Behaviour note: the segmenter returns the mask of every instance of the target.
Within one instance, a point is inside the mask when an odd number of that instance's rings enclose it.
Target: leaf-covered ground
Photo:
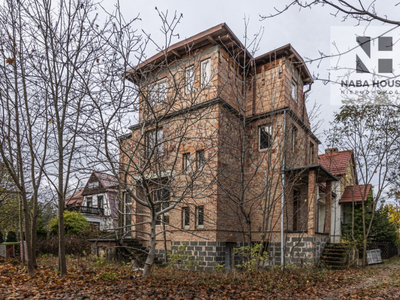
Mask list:
[[[0,261],[0,299],[353,299],[400,299],[400,259],[396,258],[379,265],[371,266],[364,270],[360,269],[352,269],[340,271],[332,271],[317,269],[307,269],[291,268],[286,270],[283,276],[278,268],[262,272],[242,273],[204,273],[173,270],[162,268],[155,268],[152,276],[147,279],[140,278],[139,273],[129,266],[122,266],[103,263],[92,258],[80,259],[68,259],[69,271],[67,276],[63,278],[59,277],[55,268],[56,264],[56,258],[39,259],[39,266],[34,276],[26,274],[25,269],[18,264],[11,261]]]

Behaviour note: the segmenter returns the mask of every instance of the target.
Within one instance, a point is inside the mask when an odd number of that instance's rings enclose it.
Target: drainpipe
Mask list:
[[[282,180],[281,211],[281,263],[282,269],[283,271],[284,265],[284,211],[285,191],[285,179],[286,159],[286,109],[284,112],[283,137],[284,143],[283,147],[283,151],[282,170]]]

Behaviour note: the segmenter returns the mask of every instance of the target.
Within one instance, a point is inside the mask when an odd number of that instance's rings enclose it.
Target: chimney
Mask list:
[[[326,149],[325,150],[325,154],[329,154],[334,152],[338,152],[338,148],[328,148]]]

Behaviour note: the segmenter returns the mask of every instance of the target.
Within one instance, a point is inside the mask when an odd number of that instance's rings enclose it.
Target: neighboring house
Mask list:
[[[118,180],[112,175],[100,172],[93,171],[84,188],[79,189],[78,191],[66,200],[66,209],[72,211],[78,211],[82,213],[88,221],[96,226],[101,230],[106,230],[116,228],[118,225]]]
[[[361,203],[362,200],[366,201],[367,197],[372,191],[371,185],[359,185],[356,171],[356,167],[353,150],[348,150],[340,151],[336,148],[329,148],[325,150],[325,154],[319,155],[319,163],[326,169],[339,179],[339,181],[334,182],[332,188],[334,195],[332,199],[331,222],[331,242],[336,243],[340,243],[342,240],[342,224],[352,222],[348,215],[351,213],[353,201],[357,205]]]
[[[121,138],[120,173],[125,175],[125,165],[146,165],[149,145],[153,144],[156,135],[159,141],[167,141],[184,117],[207,108],[207,124],[201,123],[202,132],[187,130],[188,137],[179,148],[167,142],[160,143],[157,149],[160,157],[164,157],[167,165],[173,151],[179,151],[178,160],[173,171],[167,169],[157,172],[167,181],[174,174],[182,174],[180,178],[187,178],[193,173],[190,164],[192,160],[208,173],[204,179],[211,187],[216,186],[214,191],[205,197],[189,197],[164,217],[167,229],[166,238],[168,249],[174,251],[187,243],[190,254],[200,261],[199,269],[209,270],[219,264],[232,265],[232,247],[245,242],[242,216],[228,196],[234,197],[238,190],[236,169],[240,161],[234,156],[238,150],[233,143],[227,151],[228,138],[232,138],[238,146],[240,138],[236,130],[242,120],[246,120],[247,154],[244,175],[251,188],[246,190],[245,209],[254,206],[251,217],[251,234],[253,242],[259,242],[262,234],[267,233],[263,241],[268,248],[271,264],[281,264],[281,237],[284,233],[286,262],[300,264],[304,262],[316,263],[331,234],[331,210],[332,182],[339,180],[329,170],[318,162],[318,146],[320,142],[311,131],[305,103],[305,93],[309,91],[313,80],[302,58],[290,44],[254,58],[248,52],[226,24],[220,24],[174,45],[143,62],[124,76],[140,87],[139,123],[131,127],[132,133]],[[148,243],[141,233],[150,231],[143,217],[144,208],[125,193],[125,225],[139,224],[131,235],[147,247]],[[161,107],[169,101],[171,94],[179,92],[179,98],[191,94],[194,89],[199,93],[193,100],[196,104],[188,109],[181,101],[179,107],[173,107],[170,114],[163,117],[157,130],[153,127],[148,106]],[[154,81],[159,99],[157,103],[145,101],[144,94],[149,85],[154,88]],[[143,178],[154,181],[154,174],[131,174],[125,185],[134,185],[134,181]],[[157,193],[160,189],[154,186],[154,194],[167,202],[173,200],[173,193],[167,190]],[[237,60],[239,55],[249,61],[246,72],[242,72]],[[250,83],[251,87],[245,97],[240,98],[243,82]],[[159,234],[157,246],[159,255],[163,254],[163,235]],[[184,77],[184,85],[176,85],[176,79]],[[142,74],[153,74],[156,79],[150,80]],[[175,77],[174,72],[178,67],[182,71]],[[134,192],[139,196],[145,193],[138,189]],[[268,215],[263,214],[263,207],[270,211]],[[284,169],[285,179],[280,175]],[[266,189],[268,182],[274,183]]]

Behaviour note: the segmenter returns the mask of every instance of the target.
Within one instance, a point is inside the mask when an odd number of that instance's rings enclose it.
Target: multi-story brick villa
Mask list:
[[[220,24],[171,46],[130,70],[125,76],[139,88],[139,123],[131,127],[132,133],[121,138],[120,174],[126,188],[133,192],[125,194],[125,215],[126,234],[148,246],[151,220],[147,206],[155,204],[160,215],[156,226],[157,254],[162,255],[165,249],[173,251],[187,243],[186,249],[199,263],[199,269],[209,269],[219,264],[232,265],[233,247],[241,243],[263,241],[269,252],[271,264],[281,264],[281,239],[285,240],[283,249],[287,262],[297,263],[317,261],[331,234],[331,210],[332,182],[339,180],[318,162],[318,146],[320,142],[311,131],[304,96],[310,91],[313,80],[302,58],[290,44],[254,58],[226,24]],[[171,210],[162,213],[167,206],[175,206]]]

